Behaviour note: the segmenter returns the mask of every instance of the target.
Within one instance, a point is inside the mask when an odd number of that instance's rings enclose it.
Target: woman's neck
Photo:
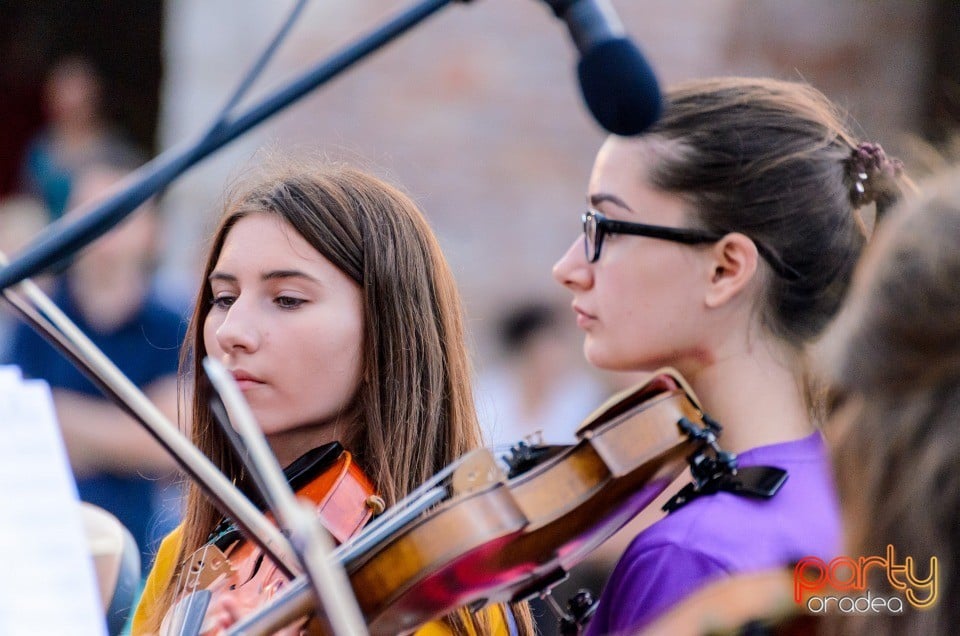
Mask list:
[[[307,452],[331,442],[337,441],[344,442],[345,426],[340,425],[335,421],[322,424],[297,428],[274,434],[268,436],[268,441],[281,467],[285,468]]]
[[[687,378],[706,412],[724,427],[719,444],[726,450],[742,452],[755,447],[799,439],[808,436],[814,431],[801,382],[796,371],[787,360],[788,354],[776,355],[772,348],[758,342],[735,353],[717,358],[713,363],[691,372]]]

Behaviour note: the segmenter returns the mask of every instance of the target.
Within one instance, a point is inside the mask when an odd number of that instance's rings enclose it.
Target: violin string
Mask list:
[[[188,589],[188,594],[186,606],[181,616],[181,622],[179,630],[182,633],[186,626],[187,618],[193,615],[194,605],[198,598],[195,593],[199,585],[202,570],[207,561],[210,545],[208,542],[201,550],[201,556],[199,561],[197,561],[195,552],[191,559],[186,585]]]
[[[448,489],[439,487],[421,496],[419,507],[407,507],[408,515],[394,515],[391,519],[394,523],[384,524],[378,524],[375,528],[366,529],[354,538],[343,544],[333,552],[332,557],[338,560],[346,567],[357,555],[365,553],[368,548],[376,544],[425,512],[436,504],[448,498]]]
[[[171,623],[175,623],[179,622],[177,617],[178,605],[178,601],[182,590],[183,568],[181,567],[178,574],[175,594],[173,598],[173,603],[168,611],[169,618],[161,620],[160,632],[162,636],[169,636],[171,633]]]
[[[422,513],[447,497],[450,492],[449,483],[454,472],[467,461],[469,453],[454,461],[415,489],[392,507],[371,522],[359,533],[337,548],[334,554],[347,561],[364,547],[375,541],[378,536],[383,534],[382,529],[393,524],[394,519],[402,515],[405,523],[412,519],[406,519],[408,509],[416,508],[415,516]],[[487,447],[499,465],[503,463],[502,455],[510,451],[512,447],[509,443]]]
[[[416,488],[405,497],[368,524],[362,531],[342,545],[342,547],[357,541],[380,526],[385,525],[396,516],[404,512],[407,508],[416,506],[419,500],[429,492],[431,499],[434,495],[434,488],[443,487],[445,492],[449,490],[446,486],[440,486],[441,482],[448,480],[454,471],[463,461],[461,457]]]
[[[174,600],[170,613],[170,618],[163,630],[164,636],[168,636],[175,633],[182,631],[182,616],[181,611],[180,598],[185,588],[185,573],[187,562],[186,560],[180,565],[179,569]]]
[[[199,606],[201,596],[197,594],[199,590],[202,572],[208,561],[211,545],[207,544],[193,553],[181,566],[178,578],[176,598],[168,627],[165,633],[181,636],[197,636],[193,634],[184,634],[188,620],[194,614],[195,608]],[[198,564],[194,572],[193,564]],[[207,613],[204,609],[204,619]],[[202,625],[203,619],[197,625]]]
[[[188,565],[195,561],[192,556],[181,564],[177,585],[177,591],[175,597],[171,619],[167,632],[174,634],[181,634],[184,628],[185,616],[188,612],[189,606],[193,601],[192,597],[181,598],[189,583],[187,579],[190,577]]]

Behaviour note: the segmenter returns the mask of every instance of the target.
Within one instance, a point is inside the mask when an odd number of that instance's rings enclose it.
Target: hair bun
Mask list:
[[[846,163],[846,171],[850,188],[850,199],[855,209],[885,198],[892,188],[896,189],[895,183],[903,170],[903,163],[898,159],[888,157],[880,145],[872,142],[863,142],[854,147]]]

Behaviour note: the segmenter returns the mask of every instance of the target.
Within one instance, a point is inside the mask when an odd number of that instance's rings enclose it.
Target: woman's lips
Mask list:
[[[244,391],[264,384],[262,380],[247,372],[240,370],[235,370],[231,372],[231,374],[236,382],[241,391]]]
[[[576,321],[579,328],[584,328],[596,321],[596,316],[592,315],[574,304],[573,308],[576,314]]]

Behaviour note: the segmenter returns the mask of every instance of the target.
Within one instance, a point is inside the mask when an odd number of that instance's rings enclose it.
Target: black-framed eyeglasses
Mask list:
[[[610,220],[597,210],[589,209],[582,215],[585,255],[588,263],[595,263],[600,257],[604,236],[608,234],[624,234],[648,237],[690,245],[718,242],[727,233],[716,233],[704,230],[691,228],[678,228],[623,221]],[[783,262],[762,244],[754,240],[758,252],[778,275],[788,279],[797,279],[801,277],[798,272]]]
[[[677,228],[622,221],[610,220],[597,210],[590,209],[582,215],[585,252],[586,258],[589,263],[595,263],[600,257],[604,237],[609,234],[627,234],[659,239],[691,245],[709,243],[719,241],[724,236],[702,230],[686,228]]]

